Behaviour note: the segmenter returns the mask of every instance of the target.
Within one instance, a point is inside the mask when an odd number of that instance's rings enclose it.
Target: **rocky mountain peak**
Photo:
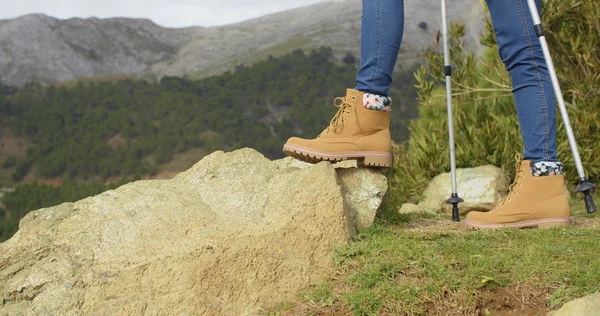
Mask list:
[[[164,28],[147,19],[111,18],[107,19],[89,18],[57,19],[41,14],[33,14],[10,20],[0,21],[0,80],[6,84],[19,85],[32,80],[47,84],[87,77],[114,75],[135,75],[149,79],[156,79],[165,75],[203,77],[221,73],[243,63],[247,65],[272,55],[276,56],[288,53],[296,48],[308,50],[324,46],[332,47],[340,59],[349,51],[359,56],[361,5],[361,0],[327,1],[308,6],[273,14],[243,22],[219,27]],[[406,3],[405,37],[399,61],[402,66],[410,65],[419,59],[421,50],[432,45],[440,25],[440,12],[439,2],[434,0]],[[450,19],[464,21],[472,32],[466,40],[473,49],[478,49],[478,37],[483,28],[481,4],[475,0],[458,0],[450,3],[449,11]]]

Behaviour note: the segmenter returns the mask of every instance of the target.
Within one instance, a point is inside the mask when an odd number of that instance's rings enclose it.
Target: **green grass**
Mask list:
[[[473,231],[450,222],[448,216],[441,217],[417,215],[399,215],[389,207],[373,227],[360,232],[354,242],[348,246],[339,248],[334,252],[334,261],[338,268],[336,275],[301,296],[303,303],[296,304],[296,310],[303,305],[302,314],[312,311],[316,313],[332,306],[360,315],[476,314],[481,313],[493,315],[495,310],[494,297],[506,293],[519,293],[515,297],[524,306],[511,306],[516,309],[537,302],[534,315],[555,309],[575,298],[596,292],[600,285],[600,258],[597,254],[600,247],[600,218],[598,214],[588,215],[581,199],[578,195],[572,202],[574,227],[549,229],[511,229],[496,231]],[[288,314],[299,314],[288,304]],[[596,200],[600,202],[600,194],[596,194]]]

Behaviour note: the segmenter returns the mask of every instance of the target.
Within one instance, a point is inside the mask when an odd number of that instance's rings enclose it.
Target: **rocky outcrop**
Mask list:
[[[495,206],[507,192],[509,183],[507,177],[501,169],[494,166],[489,165],[470,169],[458,169],[457,173],[458,195],[466,201],[460,204],[460,210],[463,215],[471,211],[487,211],[493,209]],[[450,173],[445,173],[434,178],[425,190],[423,199],[418,206],[413,204],[406,204],[402,206],[400,213],[430,212],[428,213],[451,212],[452,205],[446,203],[446,200],[451,196],[452,190]]]
[[[188,75],[202,77],[221,73],[233,69],[240,64],[249,64],[267,58],[269,54],[276,56],[288,53],[295,49],[312,49],[324,46],[332,47],[340,59],[349,51],[359,57],[361,0],[328,1],[236,24],[219,27],[193,27],[174,29],[161,27],[147,20],[131,19],[79,19],[59,20],[43,15],[30,15],[15,19],[0,21],[0,81],[13,85],[21,85],[31,80],[47,84],[84,77],[123,75],[134,75],[150,79],[158,78],[165,75],[178,76]],[[406,11],[405,34],[398,66],[408,66],[418,60],[422,49],[433,45],[441,22],[440,2],[436,0],[405,2]],[[467,46],[479,51],[479,35],[483,30],[483,8],[478,0],[457,0],[449,2],[448,14],[451,21],[461,21],[467,24],[470,31],[466,39]]]
[[[344,191],[362,190],[366,192],[354,193],[358,205],[375,205],[382,189],[377,186],[357,185],[350,179],[345,187],[343,179],[383,178],[366,169],[344,169],[338,171],[328,163],[297,167],[290,161],[272,162],[250,148],[229,153],[217,152],[210,155],[187,171],[170,180],[139,181],[77,202],[31,212],[21,222],[20,229],[12,239],[0,245],[0,315],[20,313],[31,314],[85,314],[106,315],[125,314],[244,315],[257,314],[261,307],[295,299],[299,291],[327,275],[332,267],[331,253],[334,248],[347,243],[355,232]]]

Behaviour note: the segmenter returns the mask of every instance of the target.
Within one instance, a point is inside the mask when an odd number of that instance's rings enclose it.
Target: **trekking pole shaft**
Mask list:
[[[444,73],[446,77],[446,93],[448,118],[449,140],[450,163],[451,167],[452,196],[445,202],[452,204],[452,219],[455,223],[460,221],[460,216],[458,204],[465,201],[457,195],[457,179],[456,166],[455,151],[454,128],[453,114],[452,93],[452,72],[449,43],[447,12],[446,0],[441,0],[442,18],[442,32],[444,51],[444,61],[445,65],[444,69]]]
[[[444,49],[444,61],[445,65],[444,70],[446,78],[446,88],[447,106],[448,118],[449,140],[450,161],[451,167],[452,189],[453,194],[457,194],[457,180],[456,171],[455,148],[454,133],[453,114],[452,91],[452,71],[449,47],[448,42],[448,30],[447,13],[446,0],[441,0],[442,18],[443,22],[442,29],[442,33]]]
[[[559,108],[564,124],[575,163],[578,173],[580,179],[585,179],[586,177],[580,155],[567,110],[559,83],[555,68],[550,53],[549,48],[542,25],[540,15],[534,0],[528,0],[528,4],[532,17],[537,35],[540,41],[543,52],[551,79],[555,95],[558,102]]]

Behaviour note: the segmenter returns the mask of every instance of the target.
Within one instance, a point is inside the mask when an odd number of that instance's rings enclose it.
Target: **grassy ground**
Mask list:
[[[600,287],[600,215],[587,215],[582,200],[579,195],[572,202],[573,226],[568,228],[538,229],[512,229],[497,231],[475,231],[449,221],[448,217],[401,216],[390,210],[386,211],[374,227],[360,232],[355,243],[336,250],[334,257],[336,269],[325,283],[315,285],[299,297],[298,301],[281,305],[266,311],[265,315],[542,315],[575,298],[598,291]],[[600,203],[600,194],[596,194],[596,201]]]

